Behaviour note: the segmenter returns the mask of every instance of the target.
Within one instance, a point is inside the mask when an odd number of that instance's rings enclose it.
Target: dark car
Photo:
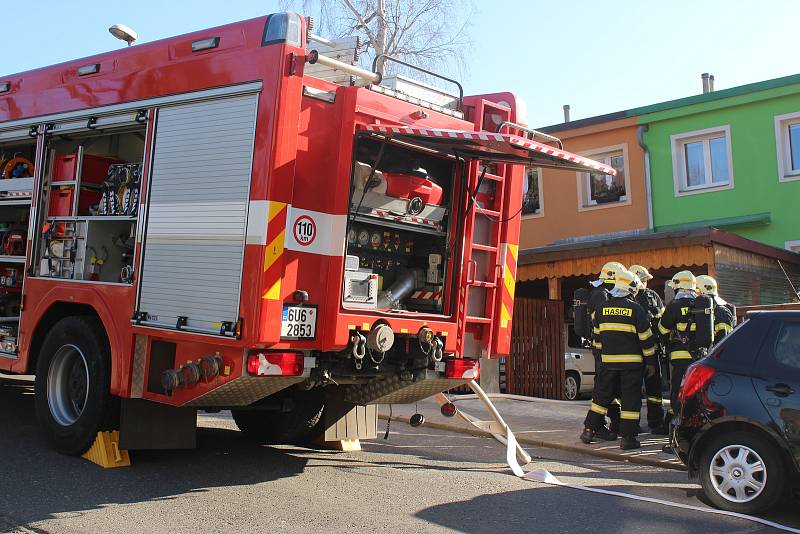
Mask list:
[[[800,312],[780,311],[776,312],[751,312],[746,320],[710,352],[708,356],[694,363],[686,373],[680,391],[682,406],[673,438],[673,449],[687,466],[691,477],[699,478],[708,501],[720,508],[747,514],[765,511],[800,485]]]

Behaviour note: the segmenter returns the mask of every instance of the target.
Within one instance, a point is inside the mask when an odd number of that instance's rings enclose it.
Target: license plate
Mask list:
[[[316,336],[317,310],[316,306],[284,305],[282,313],[281,334],[281,339],[298,340],[313,340]]]

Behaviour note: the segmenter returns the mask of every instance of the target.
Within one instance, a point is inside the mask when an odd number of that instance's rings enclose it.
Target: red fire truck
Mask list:
[[[388,77],[356,67],[357,42],[327,40],[311,35],[309,20],[292,13],[280,13],[0,78],[0,372],[34,375],[37,415],[49,444],[65,454],[87,451],[99,430],[120,428],[123,449],[192,447],[198,410],[230,409],[241,431],[263,442],[302,439],[315,432],[330,438],[370,437],[375,431],[375,405],[417,401],[478,377],[478,358],[508,354],[525,166],[558,167],[613,175],[614,169],[564,151],[558,142],[526,128],[522,103],[511,92],[465,97],[458,83],[444,91],[400,75]]]

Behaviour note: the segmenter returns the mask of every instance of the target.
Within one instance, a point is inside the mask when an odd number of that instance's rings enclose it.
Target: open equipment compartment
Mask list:
[[[457,162],[434,153],[423,151],[358,134],[354,154],[342,299],[344,309],[379,310],[387,311],[398,310],[438,314],[448,313],[446,294],[448,287],[447,267],[452,250],[450,228],[453,218],[454,197]]]
[[[135,240],[147,126],[138,120],[131,120],[99,129],[91,117],[84,128],[54,128],[47,138],[45,152],[47,160],[44,180],[46,195],[46,216],[40,232],[42,242],[36,267],[38,276],[112,283],[132,284]]]
[[[21,312],[21,297],[25,273],[24,268],[26,253],[30,209],[34,179],[36,148],[36,137],[27,136],[22,138],[15,137],[5,140],[0,136],[0,353],[15,355],[17,351],[18,328]]]

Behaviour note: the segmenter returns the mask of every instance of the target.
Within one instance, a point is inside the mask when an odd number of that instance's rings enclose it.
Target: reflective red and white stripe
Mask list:
[[[442,296],[442,291],[414,291],[409,298],[416,300],[440,300]]]
[[[412,216],[406,216],[396,215],[391,212],[378,209],[373,210],[375,215],[382,218],[389,219],[399,222],[418,224],[429,226],[437,229],[441,229],[441,224],[431,220]]]
[[[617,171],[612,167],[590,159],[535,141],[514,135],[486,132],[474,132],[444,129],[432,129],[409,127],[387,126],[371,124],[365,126],[365,130],[383,133],[392,133],[404,135],[413,135],[442,138],[462,139],[508,143],[514,148],[537,152],[558,159],[573,163],[610,175],[616,175]]]

